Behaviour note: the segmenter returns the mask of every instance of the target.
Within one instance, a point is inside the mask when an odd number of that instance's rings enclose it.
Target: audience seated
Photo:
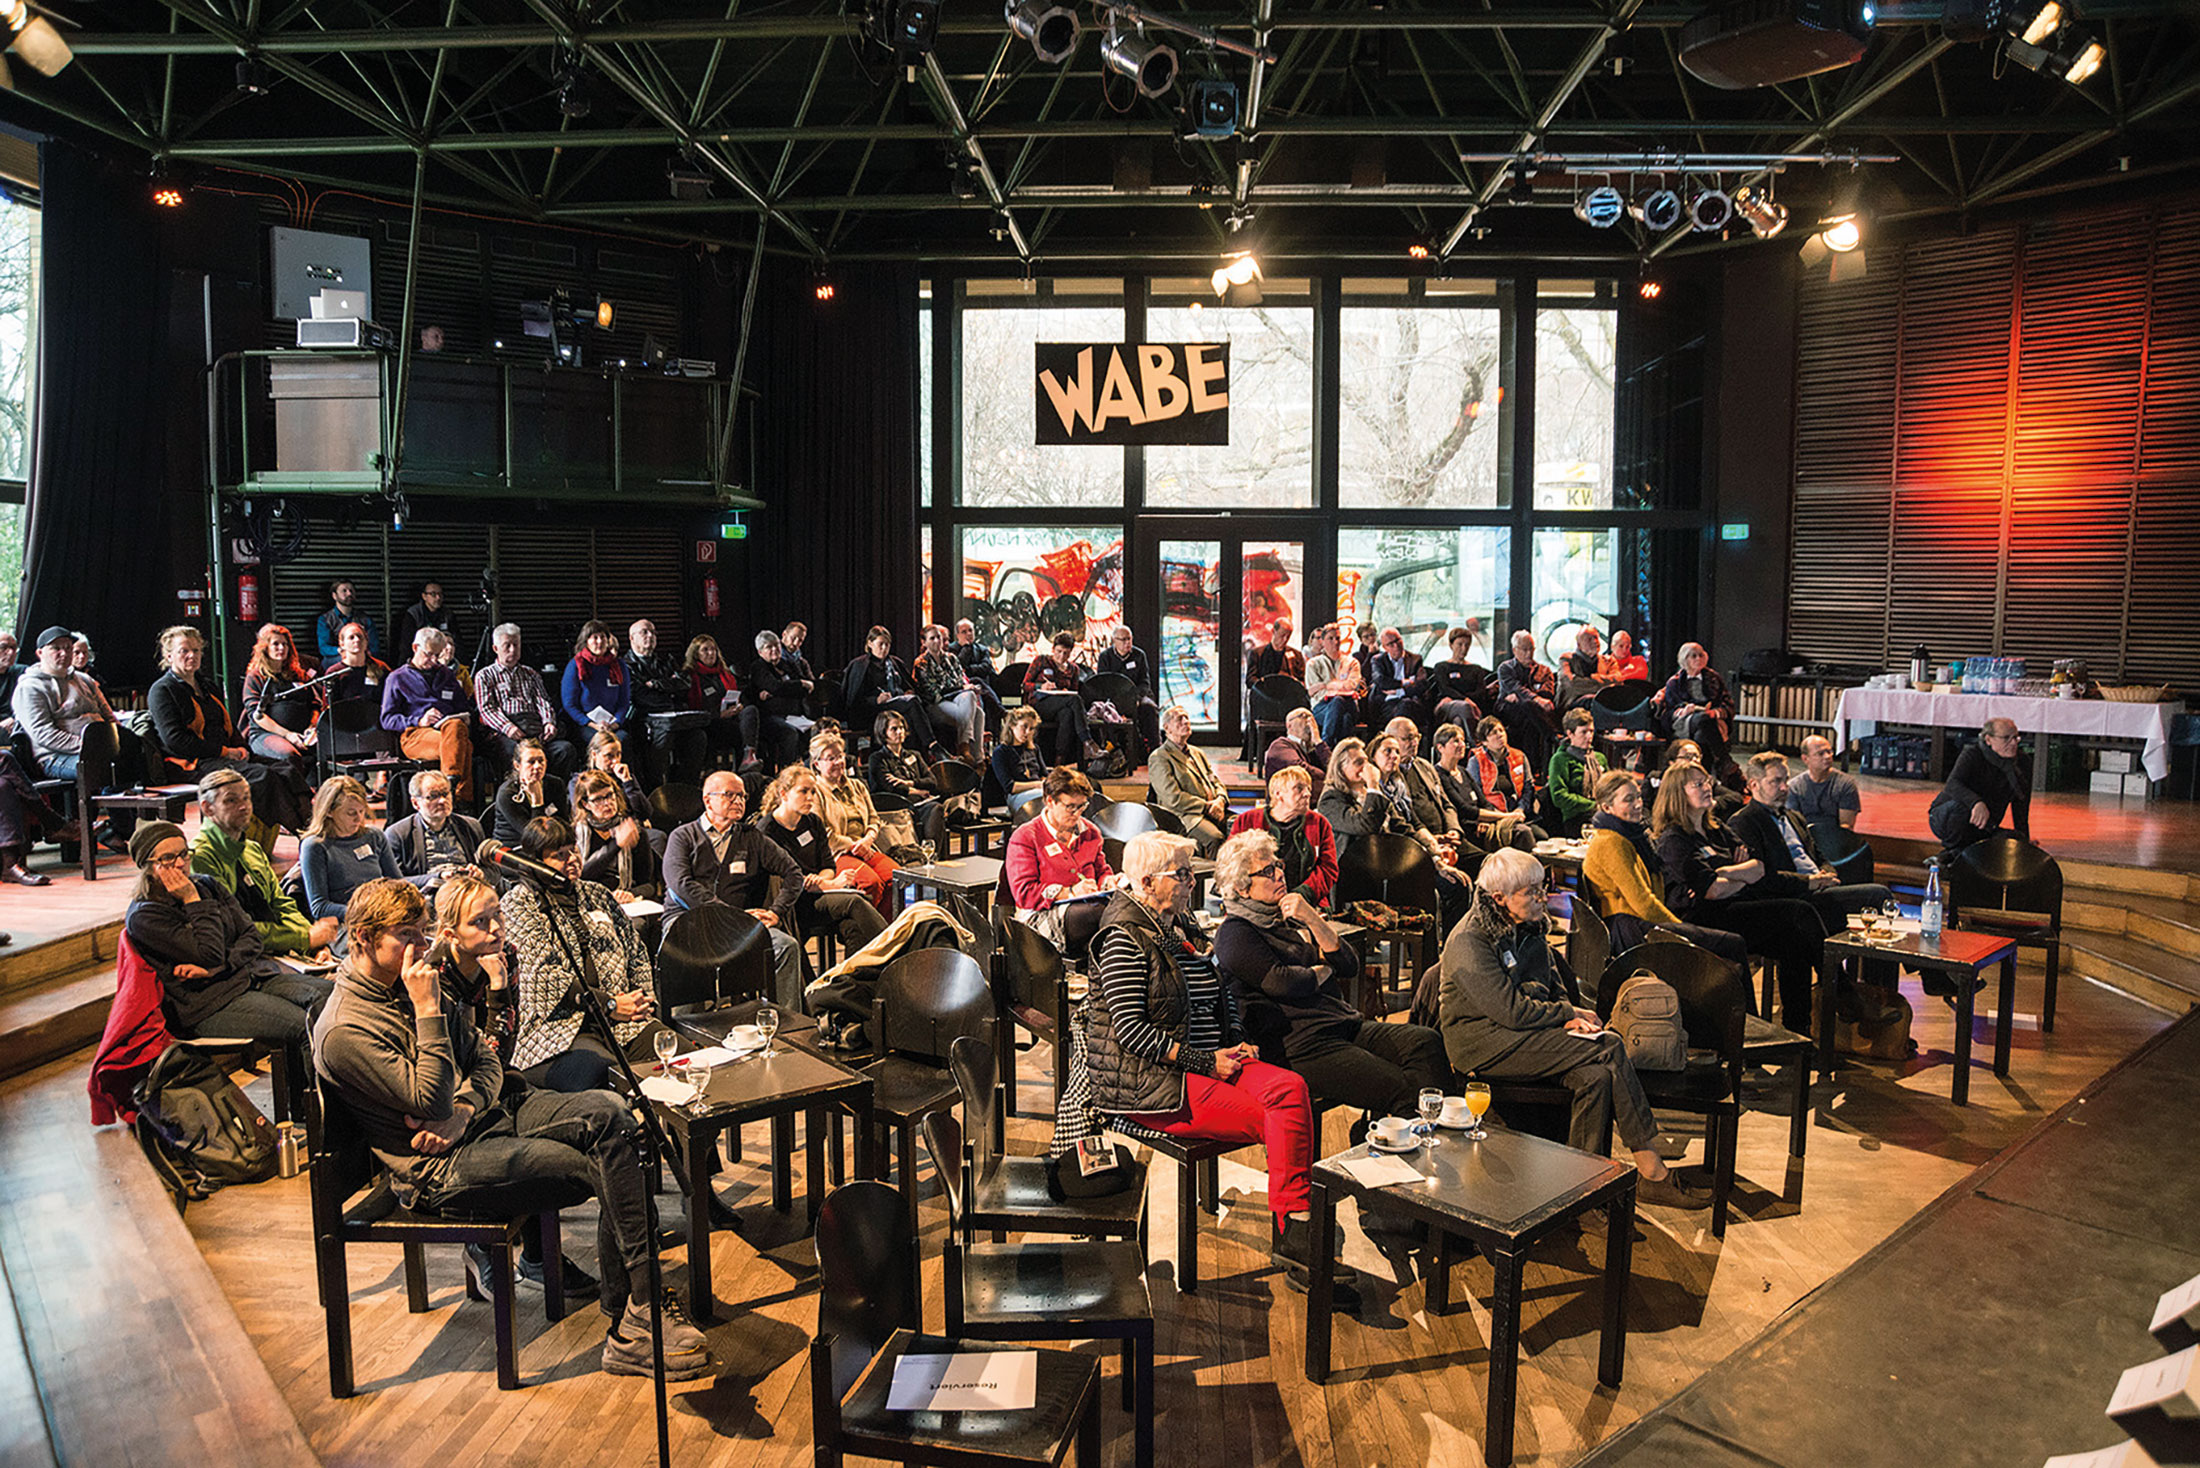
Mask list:
[[[636,738],[635,754],[648,768],[651,787],[668,781],[697,784],[702,776],[707,745],[703,729],[672,730],[669,721],[652,719],[650,715],[675,713],[688,708],[689,677],[677,652],[661,646],[654,621],[643,617],[630,625],[627,649],[623,657],[633,701],[632,728]]]
[[[1306,683],[1323,741],[1331,745],[1348,736],[1359,721],[1361,700],[1365,692],[1365,680],[1358,661],[1340,653],[1339,630],[1333,622],[1315,630],[1314,651],[1306,662]]]
[[[324,671],[335,675],[327,686],[330,702],[369,700],[379,707],[382,685],[391,671],[389,665],[370,651],[370,632],[358,622],[348,622],[338,631],[336,654],[324,663]]]
[[[764,760],[774,769],[801,762],[806,744],[807,704],[816,684],[805,674],[800,659],[789,658],[779,635],[767,630],[758,633],[754,642],[759,659],[752,669],[753,690],[760,709]],[[702,651],[697,644],[710,641],[710,653],[715,656],[716,642],[698,638],[689,648],[689,664],[697,668]]]
[[[889,709],[878,716],[874,730],[875,747],[868,760],[867,779],[872,792],[892,793],[910,802],[909,818],[916,839],[934,844],[935,852],[945,849],[947,830],[944,803],[932,788],[932,772],[924,757],[906,746],[908,727],[900,714]]]
[[[571,727],[584,737],[603,730],[617,731],[625,726],[632,712],[632,687],[619,654],[617,639],[607,623],[592,619],[583,625],[561,679],[560,702]]]
[[[1687,642],[1678,651],[1678,668],[1652,700],[1653,712],[1662,719],[1672,737],[1692,740],[1701,748],[1706,767],[1718,772],[1731,763],[1728,751],[1734,703],[1721,675],[1710,666],[1708,654],[1700,643]]]
[[[428,581],[422,586],[419,597],[399,615],[393,647],[408,648],[413,647],[419,630],[432,628],[444,634],[447,642],[455,637],[453,612],[445,603],[443,587],[437,581]]]
[[[1563,711],[1584,708],[1593,702],[1609,681],[1602,674],[1602,636],[1596,627],[1585,625],[1577,631],[1574,650],[1563,658],[1558,670],[1559,688],[1556,702]]]
[[[241,686],[240,707],[249,753],[271,766],[290,762],[302,767],[311,762],[318,737],[318,724],[325,702],[325,690],[301,688],[313,677],[302,662],[288,627],[270,622],[259,629]]]
[[[427,944],[425,902],[408,884],[377,882],[360,891],[348,915],[353,954],[313,1032],[314,1066],[333,1097],[358,1121],[402,1204],[454,1213],[526,1214],[561,1199],[576,1182],[597,1196],[601,1307],[613,1322],[601,1357],[606,1373],[650,1377],[656,1354],[649,1289],[652,1237],[648,1222],[645,1177],[627,1104],[604,1090],[569,1093],[508,1086],[494,1046],[481,1043],[463,1007],[443,1005],[439,970],[419,959]],[[662,1301],[662,1352],[668,1379],[689,1380],[713,1373],[706,1343],[668,1294]]]
[[[1520,741],[1532,760],[1547,754],[1557,717],[1557,682],[1554,670],[1537,662],[1535,635],[1524,629],[1514,633],[1511,640],[1512,656],[1497,667],[1497,707],[1490,712],[1505,721],[1512,736]]]
[[[20,645],[13,631],[0,631],[0,729],[10,736],[17,731],[17,722],[12,713],[13,695],[21,677],[28,669],[18,659]]]
[[[1118,710],[1135,723],[1138,741],[1134,763],[1143,763],[1161,741],[1154,669],[1146,651],[1136,646],[1132,629],[1120,623],[1112,633],[1109,647],[1097,659],[1097,671],[1124,677],[1138,690],[1136,708]]]
[[[168,821],[139,824],[130,841],[131,856],[143,873],[125,915],[124,930],[137,953],[158,972],[163,988],[162,1014],[177,1037],[237,1038],[280,1042],[304,1040],[308,1029],[307,1010],[331,991],[330,981],[299,974],[267,955],[251,915],[215,878],[191,874],[189,849],[180,829]]]
[[[1289,618],[1277,618],[1270,626],[1268,643],[1247,650],[1245,662],[1245,686],[1249,691],[1268,677],[1287,676],[1304,683],[1306,672],[1304,656],[1293,643],[1293,629]],[[1249,713],[1245,721],[1246,744],[1242,756],[1248,764],[1259,758],[1260,750],[1250,742],[1254,736],[1254,723]]]
[[[264,950],[272,954],[313,954],[331,947],[341,928],[340,912],[316,919],[283,886],[268,850],[252,837],[253,816],[248,782],[234,770],[218,769],[201,778],[197,790],[203,821],[190,847],[192,872],[211,878],[243,907],[252,920]]]
[[[648,952],[609,888],[584,878],[571,828],[553,816],[529,822],[517,850],[574,882],[571,897],[549,896],[524,881],[513,883],[502,897],[503,915],[520,962],[513,989],[517,1015],[513,1045],[513,1066],[530,1085],[566,1092],[604,1087],[616,1061],[605,1039],[585,1027],[587,1008],[577,986],[593,982],[612,1021],[617,1045],[630,1048],[654,1018],[654,979]]]
[[[1682,922],[1666,903],[1663,863],[1646,830],[1647,811],[1637,779],[1629,773],[1616,771],[1603,774],[1594,788],[1594,810],[1582,867],[1584,885],[1609,929],[1612,953],[1621,953],[1642,943],[1653,929],[1674,934],[1739,965],[1748,963],[1747,945],[1735,933]]]
[[[936,741],[923,699],[918,695],[907,665],[891,653],[891,632],[883,626],[872,626],[866,635],[865,652],[850,662],[844,672],[842,685],[844,713],[849,727],[857,729],[873,727],[882,713],[890,710],[900,715],[919,748],[933,748]]]
[[[1310,709],[1302,707],[1286,713],[1284,733],[1271,742],[1264,753],[1263,776],[1270,779],[1281,769],[1296,767],[1306,771],[1312,783],[1313,797],[1318,800],[1331,753],[1331,745],[1321,740],[1315,716]]]
[[[1345,856],[1355,839],[1387,831],[1391,812],[1380,788],[1380,774],[1369,760],[1366,744],[1358,737],[1349,737],[1335,744],[1318,808],[1334,835],[1338,858]]]
[[[1494,715],[1483,720],[1476,728],[1477,745],[1467,754],[1464,766],[1468,778],[1474,783],[1481,808],[1486,811],[1517,812],[1532,841],[1541,841],[1548,834],[1534,824],[1538,808],[1538,794],[1527,755],[1509,746],[1507,725]]]
[[[786,624],[780,634],[786,660],[795,675],[814,688],[816,681],[814,666],[804,652],[808,631],[806,623],[796,620]]]
[[[756,691],[764,687],[764,665],[760,665],[750,693],[745,693],[739,676],[725,659],[716,638],[704,633],[690,640],[681,663],[683,707],[712,716],[686,746],[688,757],[697,760],[699,769],[741,766],[755,760],[771,757],[765,746],[772,718]],[[795,736],[795,748],[799,751],[799,735]]]
[[[219,694],[199,681],[205,641],[195,626],[179,625],[165,629],[158,640],[164,673],[149,688],[146,701],[171,779],[195,781],[215,768],[240,771],[251,785],[255,810],[268,825],[297,830],[304,825],[312,786],[290,760],[276,766],[253,762]]]
[[[400,874],[431,894],[456,875],[483,876],[474,863],[484,837],[482,825],[473,818],[456,812],[453,786],[438,769],[416,772],[407,784],[413,812],[388,826],[383,833],[384,843]]]
[[[300,841],[298,865],[307,911],[316,922],[332,917],[340,918],[352,893],[369,881],[379,878],[404,879],[381,831],[371,828],[368,796],[363,784],[347,776],[332,776],[316,792],[310,822]],[[341,930],[335,939],[341,950]]]
[[[1379,649],[1367,659],[1368,689],[1364,705],[1365,716],[1370,727],[1401,715],[1418,720],[1426,716],[1420,702],[1424,681],[1422,658],[1406,649],[1402,636],[1396,628],[1383,628],[1379,636]]]
[[[1427,699],[1433,721],[1455,723],[1465,727],[1476,723],[1485,713],[1480,701],[1484,696],[1490,670],[1473,659],[1473,633],[1467,626],[1450,628],[1447,639],[1450,654],[1447,660],[1427,669]]]
[[[377,629],[371,617],[357,605],[355,584],[347,578],[339,578],[329,587],[333,605],[316,620],[317,647],[324,669],[340,656],[342,631],[348,625],[357,625],[361,630],[364,652],[371,654],[379,653],[381,644]]]
[[[549,779],[548,755],[540,742],[530,739],[519,742],[513,754],[511,775],[500,785],[493,798],[490,824],[492,837],[508,846],[518,846],[527,826],[537,818],[564,816],[563,796],[556,782]]]
[[[531,741],[544,754],[546,771],[562,783],[579,767],[579,748],[559,735],[558,712],[538,672],[521,661],[522,633],[517,624],[506,622],[493,629],[494,663],[475,672],[475,704],[486,740],[500,763],[515,764],[520,744]],[[498,840],[516,841],[517,827],[508,835],[499,829]]]
[[[804,869],[783,847],[744,823],[748,791],[738,774],[717,770],[704,779],[702,815],[674,829],[664,848],[663,883],[668,904],[690,910],[714,903],[741,909],[769,929],[775,969],[774,997],[781,1006],[799,1013],[803,989],[800,935],[796,930],[797,902],[806,892]],[[823,848],[825,839],[821,828],[812,834],[811,844]],[[874,910],[857,898],[858,904],[883,928]]]
[[[1417,779],[1409,781],[1407,771],[1415,764],[1410,747],[1398,735],[1386,731],[1367,743],[1364,775],[1373,779],[1373,790],[1380,798],[1386,831],[1411,837],[1436,863],[1443,928],[1445,932],[1466,910],[1470,877],[1462,865],[1478,859],[1479,848],[1462,847],[1459,831],[1447,825],[1436,829],[1424,824],[1424,817],[1435,814],[1448,821],[1457,819],[1448,805]]]
[[[82,826],[48,804],[10,750],[0,746],[0,882],[35,887],[50,885],[50,877],[31,871],[25,863],[35,842],[41,838],[72,842],[82,840]]]
[[[1747,803],[1746,783],[1740,778],[1739,772],[1730,766],[1725,775],[1712,770],[1714,782],[1714,802],[1712,818],[1721,822],[1727,821]],[[1662,784],[1676,768],[1687,766],[1704,768],[1703,751],[1691,740],[1675,740],[1668,746],[1665,767],[1652,776],[1652,788],[1662,788]]]
[[[935,736],[935,743],[956,756],[974,763],[981,757],[986,719],[984,707],[962,662],[948,650],[948,629],[935,624],[923,629],[923,651],[911,669],[912,684]]]
[[[407,759],[434,762],[451,783],[460,802],[473,803],[472,771],[473,743],[471,701],[461,687],[454,670],[442,661],[450,639],[439,630],[429,626],[416,633],[409,661],[392,672],[383,684],[380,719],[381,727],[398,735],[399,748]]]
[[[1423,1026],[1366,1020],[1340,986],[1359,971],[1357,957],[1308,899],[1288,886],[1286,869],[1273,838],[1261,830],[1232,835],[1218,854],[1215,881],[1226,917],[1214,934],[1214,961],[1236,990],[1247,1034],[1305,1080],[1313,1096],[1377,1115],[1414,1117],[1422,1088],[1450,1089],[1451,1073],[1440,1034]]]
[[[648,797],[632,766],[627,762],[625,739],[616,730],[599,730],[588,741],[584,772],[593,771],[608,775],[620,790],[629,809],[645,814],[649,805]]]
[[[1634,652],[1633,638],[1625,629],[1612,632],[1609,642],[1609,651],[1599,659],[1599,673],[1607,683],[1647,681],[1650,675],[1647,660]]]
[[[646,806],[639,811],[630,802],[629,789],[610,774],[593,768],[576,775],[570,787],[573,829],[582,877],[609,888],[619,903],[659,899],[666,836],[646,825]]]
[[[1334,891],[1338,871],[1336,838],[1327,819],[1312,808],[1315,800],[1313,777],[1304,767],[1286,766],[1269,775],[1264,803],[1239,814],[1230,827],[1232,838],[1254,830],[1268,835],[1284,864],[1286,888],[1315,905],[1326,908]]]
[[[844,865],[833,853],[829,835],[820,814],[817,776],[805,766],[793,765],[780,773],[766,794],[763,812],[756,823],[759,831],[792,864],[797,878],[781,890],[795,912],[803,937],[830,929],[846,954],[860,950],[887,927],[882,913],[859,879],[869,879],[869,868],[852,861]]]
[[[866,788],[848,775],[844,743],[837,734],[820,733],[811,741],[810,766],[817,778],[818,814],[825,827],[837,869],[851,873],[865,896],[884,914],[896,863],[884,847],[889,838]]]
[[[1959,754],[1941,791],[1935,796],[1928,813],[1929,827],[1950,854],[1998,832],[2006,818],[2015,837],[2029,842],[2029,811],[2032,779],[2030,763],[2021,753],[2018,730],[2013,720],[1996,717],[1985,722],[1978,740]]]
[[[1399,756],[1395,773],[1385,768],[1382,759],[1376,761],[1384,782],[1386,798],[1420,830],[1432,835],[1450,852],[1449,861],[1471,876],[1485,852],[1473,820],[1461,816],[1446,792],[1440,772],[1432,762],[1418,756],[1419,730],[1412,719],[1400,715],[1388,722],[1383,733],[1398,744]]]
[[[1009,710],[1003,720],[1001,738],[992,751],[990,760],[994,776],[1004,798],[1035,788],[1044,780],[1048,767],[1033,741],[1041,720],[1037,710],[1026,705]]]
[[[990,651],[976,640],[974,624],[967,618],[955,624],[952,642],[948,650],[963,668],[991,727],[998,728],[1005,710],[991,682],[996,671]]]
[[[1089,780],[1074,768],[1060,767],[1047,773],[1039,817],[1022,825],[1011,836],[1004,856],[1004,878],[1017,916],[1060,948],[1068,947],[1067,904],[1105,891],[1112,875],[1100,831],[1083,814],[1093,794]]]
[[[47,627],[38,637],[37,664],[19,674],[11,705],[19,731],[28,738],[46,778],[75,779],[87,729],[95,723],[107,723],[116,742],[112,791],[138,784],[145,764],[141,743],[134,731],[122,724],[100,689],[88,677],[73,670],[74,637],[66,628]],[[86,828],[83,839],[98,839],[112,849],[125,850],[136,819],[134,811],[114,811],[107,820],[108,831],[98,835]],[[90,814],[84,811],[79,819],[88,823]]]
[[[507,941],[497,889],[479,876],[461,872],[444,882],[434,895],[434,942],[428,954],[440,946],[446,953],[439,971],[445,1007],[465,1012],[478,1038],[493,1048],[500,1063],[508,1065],[518,1017],[512,987],[519,960]],[[534,1247],[535,1283],[541,1283],[538,1239]],[[524,1259],[520,1273],[528,1275]],[[591,1276],[585,1288],[595,1285]]]
[[[1023,685],[1026,704],[1037,709],[1042,718],[1056,721],[1056,764],[1074,764],[1099,758],[1104,751],[1092,738],[1079,689],[1085,672],[1076,659],[1077,637],[1066,630],[1053,636],[1050,652],[1041,653],[1030,660]]]
[[[1616,1129],[1639,1172],[1637,1202],[1687,1209],[1708,1206],[1708,1194],[1687,1188],[1671,1173],[1656,1150],[1657,1124],[1623,1045],[1593,1009],[1575,1003],[1550,946],[1543,867],[1526,853],[1505,848],[1491,854],[1478,875],[1472,910],[1447,938],[1440,959],[1440,1026],[1451,1066],[1459,1075],[1484,1080],[1556,1080],[1572,1093],[1569,1144],[1601,1157],[1608,1147],[1608,1127]]]
[[[1808,735],[1801,743],[1803,771],[1791,778],[1787,798],[1787,807],[1800,817],[1815,839],[1823,845],[1836,831],[1854,829],[1861,810],[1860,788],[1853,776],[1835,767],[1833,743],[1823,735]]]
[[[1593,791],[1606,770],[1605,758],[1597,751],[1595,718],[1587,709],[1569,708],[1562,719],[1564,738],[1552,754],[1548,766],[1548,803],[1552,812],[1551,824],[1558,835],[1577,837],[1596,808]]]
[[[1149,779],[1156,804],[1179,818],[1202,856],[1210,856],[1221,844],[1230,819],[1227,795],[1207,754],[1190,743],[1191,725],[1189,713],[1181,706],[1172,706],[1162,717],[1163,743],[1153,751],[1149,764]]]

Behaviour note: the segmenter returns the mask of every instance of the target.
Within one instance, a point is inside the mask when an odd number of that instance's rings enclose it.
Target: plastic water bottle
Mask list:
[[[1920,909],[1920,929],[1922,939],[1929,943],[1939,940],[1943,929],[1943,899],[1938,859],[1927,861],[1923,897]]]

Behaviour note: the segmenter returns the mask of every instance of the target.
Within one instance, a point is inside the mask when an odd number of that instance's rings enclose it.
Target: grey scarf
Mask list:
[[[1281,920],[1279,904],[1257,900],[1249,897],[1225,897],[1222,902],[1223,910],[1227,915],[1241,919],[1265,930],[1274,928]]]

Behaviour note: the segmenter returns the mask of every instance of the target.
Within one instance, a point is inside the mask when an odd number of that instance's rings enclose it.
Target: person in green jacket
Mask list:
[[[1579,837],[1587,820],[1596,812],[1592,791],[1607,768],[1602,755],[1595,750],[1595,728],[1593,716],[1583,708],[1568,711],[1562,720],[1563,742],[1554,750],[1547,768],[1548,793],[1559,818],[1558,834],[1568,837]]]
[[[204,819],[190,850],[192,871],[214,878],[239,901],[254,921],[266,953],[312,954],[332,943],[341,920],[333,916],[314,923],[295,899],[282,888],[266,845],[253,837],[254,816],[249,785],[242,774],[228,769],[212,770],[199,782],[198,795]]]

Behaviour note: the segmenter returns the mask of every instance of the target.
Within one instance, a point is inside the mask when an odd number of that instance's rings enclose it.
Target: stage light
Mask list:
[[[1715,185],[1694,192],[1689,201],[1688,211],[1692,226],[1696,231],[1709,233],[1721,231],[1731,222],[1734,212],[1733,202],[1725,192]]]
[[[273,73],[266,63],[257,56],[248,56],[239,60],[235,69],[236,90],[240,93],[253,96],[266,96],[272,88]]]
[[[1102,60],[1107,68],[1132,81],[1143,96],[1158,97],[1169,91],[1176,80],[1178,60],[1176,51],[1165,43],[1148,39],[1138,32],[1123,33],[1112,22],[1102,47]]]
[[[1823,223],[1821,237],[1826,247],[1836,253],[1847,253],[1856,249],[1862,241],[1863,231],[1861,217],[1853,213],[1842,215]]]
[[[832,302],[837,294],[836,285],[828,269],[824,265],[814,267],[812,287],[814,299],[820,303]]]
[[[607,298],[599,297],[595,311],[595,323],[599,329],[608,330],[612,328],[615,315],[614,303]]]
[[[1005,18],[1011,33],[1030,44],[1038,61],[1049,65],[1065,62],[1075,51],[1081,32],[1080,23],[1074,11],[1051,0],[1006,0]]]
[[[698,202],[712,197],[711,177],[695,166],[686,156],[677,153],[668,158],[666,170],[668,189],[672,199],[687,202]]]
[[[1787,208],[1771,199],[1763,187],[1745,184],[1733,191],[1732,202],[1735,210],[1747,222],[1758,239],[1770,239],[1781,233],[1788,221]]]
[[[156,159],[151,167],[149,193],[150,202],[159,208],[174,209],[182,207],[185,201],[185,194],[179,184],[170,177],[165,159]]]
[[[1190,101],[1187,111],[1190,136],[1214,140],[1231,138],[1237,133],[1240,114],[1239,92],[1236,84],[1224,78],[1204,77],[1192,82]]]
[[[1596,228],[1608,228],[1616,224],[1626,209],[1625,201],[1617,189],[1608,183],[1589,190],[1578,198],[1573,210],[1582,221]]]
[[[2052,0],[2035,8],[2024,5],[2012,6],[2005,19],[2008,31],[2029,46],[2039,47],[2060,29],[2063,21],[2063,7]]]
[[[1628,212],[1647,229],[1660,233],[1673,229],[1681,221],[1683,205],[1680,195],[1671,188],[1661,186],[1641,196],[1628,206]]]
[[[576,120],[589,117],[593,106],[593,84],[577,53],[567,53],[554,77],[561,116]]]
[[[2069,64],[2063,75],[2064,80],[2073,85],[2080,84],[2097,72],[2104,63],[2106,56],[2105,48],[2099,41],[2088,41]]]
[[[49,21],[33,14],[27,0],[12,0],[5,9],[5,23],[13,37],[7,47],[42,74],[50,77],[57,75],[70,64],[73,54],[67,43]]]
[[[1260,284],[1262,273],[1258,261],[1251,248],[1225,254],[1221,265],[1211,274],[1211,285],[1225,306],[1250,306],[1260,304],[1262,299]]]
[[[939,20],[938,0],[872,0],[866,21],[866,33],[877,44],[910,66],[933,49]]]
[[[1417,237],[1408,243],[1406,251],[1409,258],[1418,262],[1424,262],[1432,258],[1434,253],[1432,245],[1426,237]]]
[[[1656,279],[1646,278],[1638,284],[1638,295],[1645,300],[1656,300],[1662,293],[1662,286]]]

